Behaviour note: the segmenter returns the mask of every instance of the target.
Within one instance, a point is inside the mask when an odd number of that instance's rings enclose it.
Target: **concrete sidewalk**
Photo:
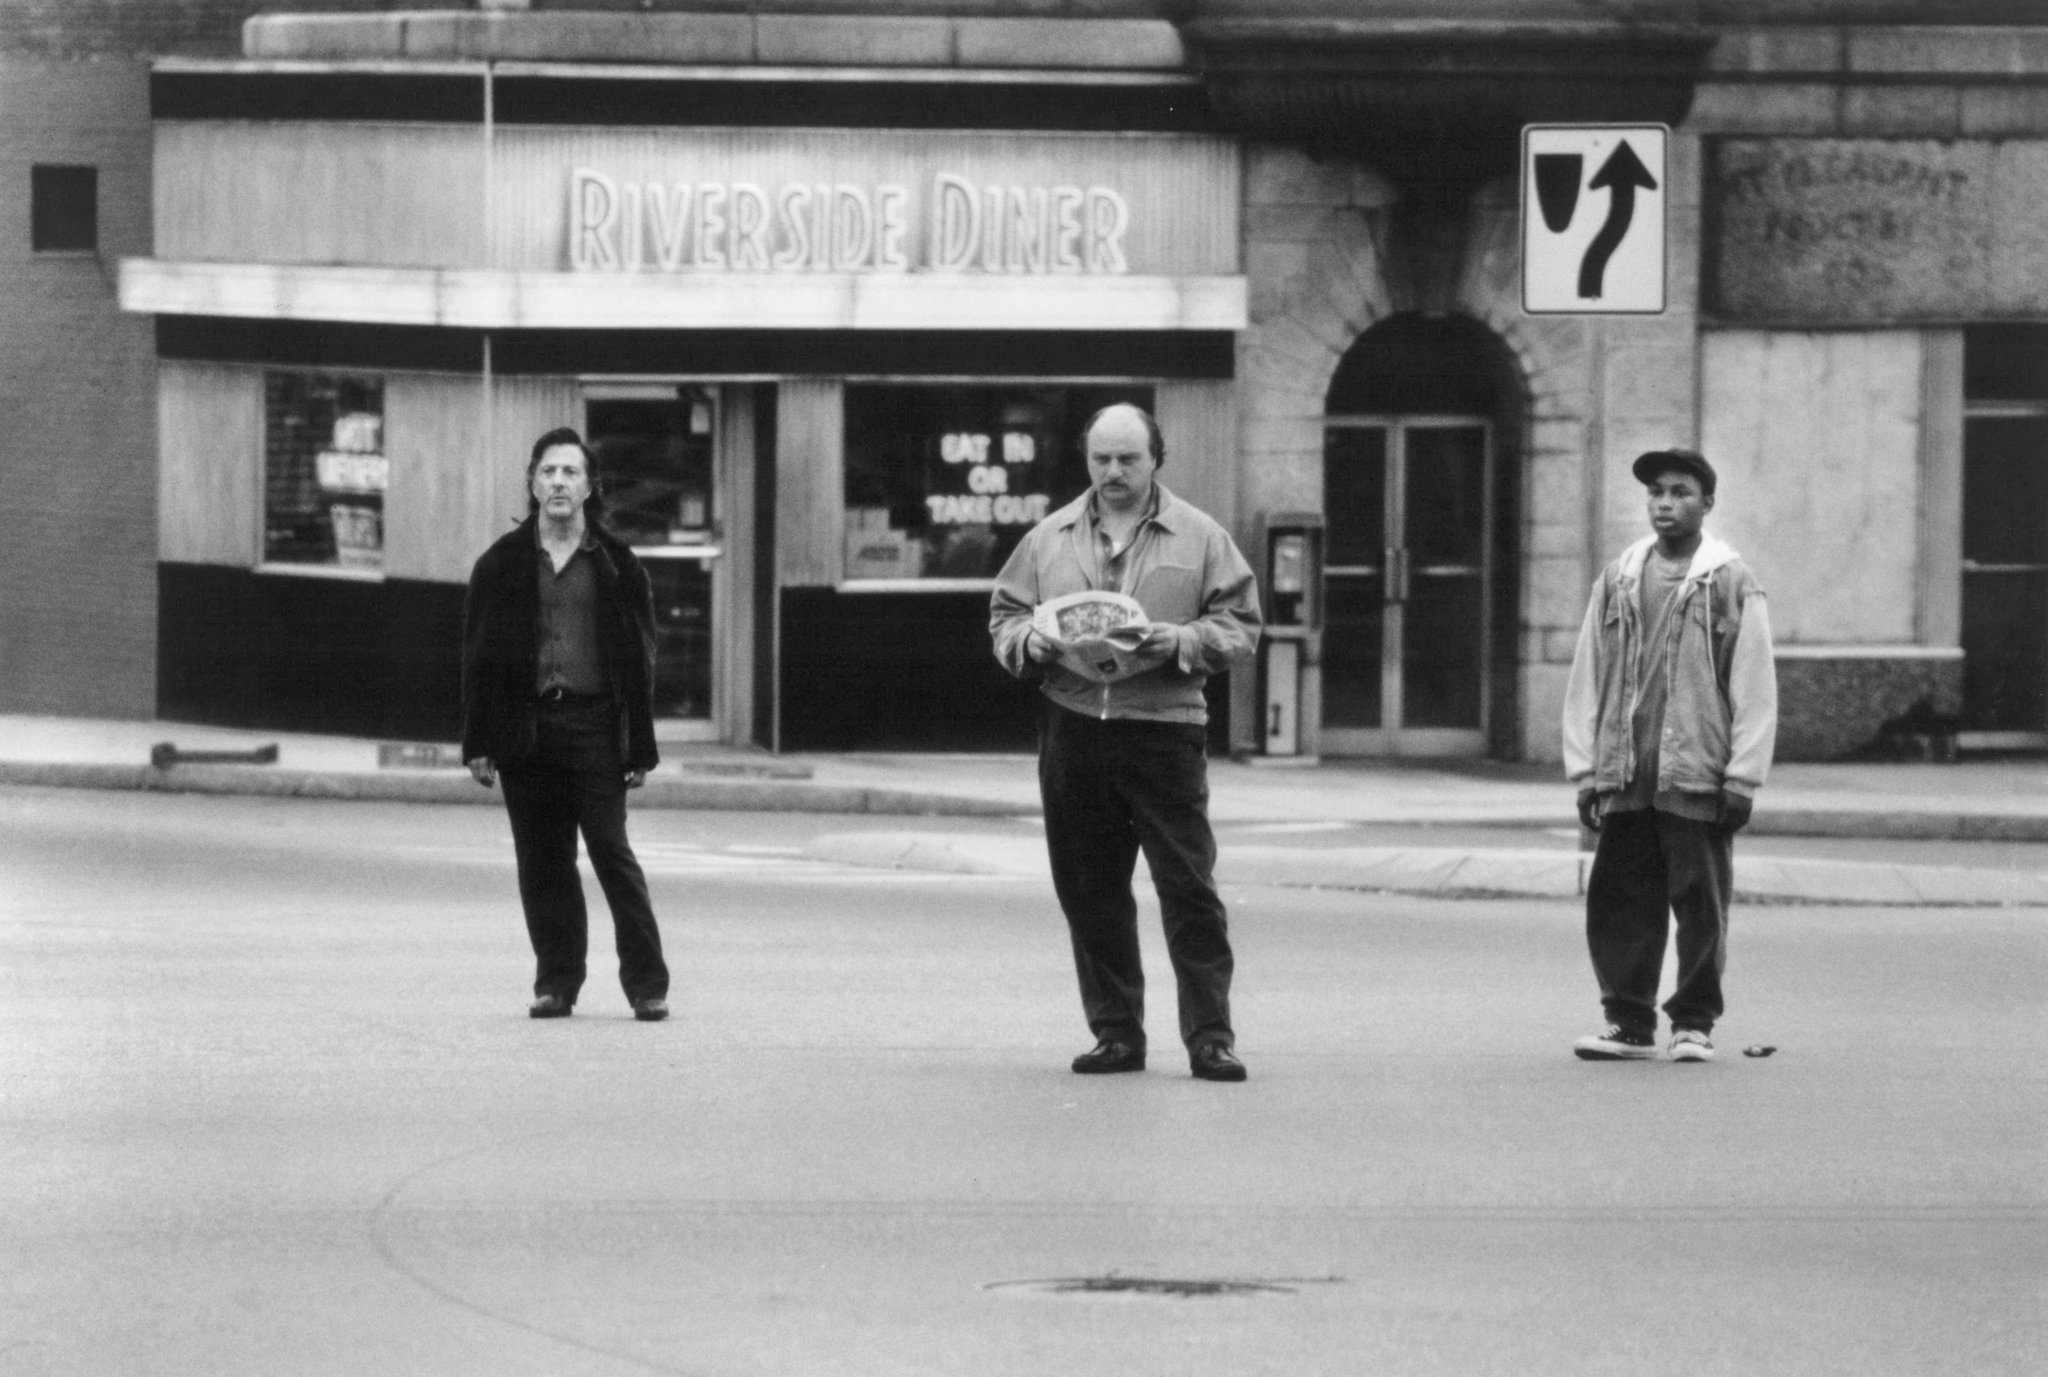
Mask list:
[[[499,795],[472,782],[449,746],[166,724],[0,715],[0,784],[496,805]],[[857,753],[777,756],[735,748],[668,742],[663,763],[634,800],[639,807],[956,817],[1031,817],[1039,812],[1034,760],[1026,755]],[[1211,767],[1212,817],[1219,825],[1378,824],[1560,828],[1575,826],[1573,794],[1553,767],[1482,762],[1344,762],[1292,768],[1220,760]],[[2003,759],[1952,765],[1872,764],[1782,765],[1760,797],[1751,831],[1761,835],[2048,842],[2048,760]],[[1506,835],[1502,847],[1229,847],[1219,872],[1224,881],[1430,894],[1565,897],[1583,893],[1586,858],[1571,851],[1518,849]],[[1752,902],[2048,906],[2048,874],[1744,855],[1738,865],[1737,894]],[[996,874],[1043,874],[1041,844],[1023,839],[868,833],[863,840],[825,838],[820,858],[855,864]],[[167,745],[182,753],[245,753],[275,745],[269,764],[206,760],[152,764],[152,750]]]
[[[413,747],[442,755],[442,764],[380,764],[380,749],[403,743],[177,724],[0,715],[0,783],[434,802],[495,803],[496,795],[473,784],[448,745]],[[663,742],[664,762],[635,801],[638,806],[962,816],[1036,815],[1039,806],[1033,758],[1006,754],[806,754],[778,756],[737,748]],[[1211,766],[1212,816],[1220,823],[1312,821],[1553,827],[1574,825],[1573,795],[1554,766],[1466,762],[1331,761],[1314,767],[1277,767],[1217,759]],[[1752,832],[1765,835],[2048,841],[2048,759],[2002,759],[1960,764],[1780,764],[1759,799]],[[269,764],[206,763],[151,766],[151,749],[167,742],[182,752],[241,751],[275,743],[277,759]]]

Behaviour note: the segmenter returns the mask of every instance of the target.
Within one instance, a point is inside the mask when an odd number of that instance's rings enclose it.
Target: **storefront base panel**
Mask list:
[[[1780,706],[1776,759],[1783,761],[1837,760],[1882,750],[1888,731],[1925,730],[1928,719],[1953,719],[1961,708],[1963,667],[1961,658],[1816,657],[1782,657],[1776,661]]]
[[[1035,749],[1036,690],[1012,678],[995,662],[988,630],[989,596],[985,593],[841,594],[829,588],[787,588],[781,592],[780,733],[783,751],[854,749],[1028,751]]]
[[[1036,688],[1014,679],[996,663],[988,630],[989,598],[987,593],[846,594],[825,588],[787,588],[781,594],[780,725],[783,751],[877,750],[1034,752],[1040,696]],[[1210,752],[1217,755],[1229,753],[1229,677],[1216,675],[1207,685]]]
[[[158,716],[168,720],[247,728],[451,742],[460,736],[460,640],[464,590],[460,585],[394,580],[373,583],[305,576],[265,574],[232,567],[167,563],[158,565]]]

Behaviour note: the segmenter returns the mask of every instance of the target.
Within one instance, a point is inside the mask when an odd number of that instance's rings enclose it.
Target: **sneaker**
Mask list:
[[[1672,1061],[1701,1062],[1713,1060],[1714,1050],[1707,1033],[1697,1029],[1678,1029],[1673,1031],[1667,1052]]]
[[[1124,1042],[1105,1038],[1093,1049],[1076,1057],[1072,1063],[1072,1070],[1079,1074],[1112,1074],[1143,1071],[1145,1067],[1145,1052]]]
[[[1656,1051],[1654,1033],[1625,1030],[1617,1025],[1609,1025],[1602,1033],[1584,1036],[1576,1041],[1574,1049],[1576,1057],[1586,1060],[1627,1060],[1653,1058]]]

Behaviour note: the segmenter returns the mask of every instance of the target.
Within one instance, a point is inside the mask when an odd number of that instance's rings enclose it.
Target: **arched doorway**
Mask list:
[[[1326,396],[1324,463],[1325,560],[1321,751],[1327,755],[1512,755],[1516,740],[1516,648],[1521,391],[1511,356],[1490,330],[1466,318],[1392,316],[1360,337],[1341,360]]]

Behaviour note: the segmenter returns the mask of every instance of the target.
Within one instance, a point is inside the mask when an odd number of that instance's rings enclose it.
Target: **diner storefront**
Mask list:
[[[1245,322],[1238,145],[1191,124],[1171,97],[1184,79],[930,88],[920,103],[886,82],[865,92],[781,72],[744,84],[659,68],[162,62],[155,73],[156,252],[123,265],[123,306],[157,317],[160,428],[159,711],[178,719],[443,740],[455,723],[460,610],[469,562],[526,507],[522,472],[533,438],[559,424],[589,436],[612,522],[648,563],[656,590],[661,736],[800,748],[1026,746],[1031,692],[1000,672],[986,649],[987,596],[1000,564],[1031,524],[1087,486],[1078,434],[1094,409],[1124,399],[1155,408],[1173,441],[1166,481],[1227,520],[1232,516],[1234,334]]]
[[[1473,16],[1419,23],[1257,5],[1176,18],[937,17],[849,3],[849,13],[546,10],[252,20],[240,61],[160,60],[154,69],[155,251],[121,267],[122,307],[154,317],[158,375],[157,709],[163,718],[433,739],[452,736],[462,586],[473,557],[523,511],[526,449],[556,424],[590,434],[616,522],[656,571],[662,735],[793,749],[1026,747],[1034,695],[994,666],[985,634],[989,578],[1029,524],[1082,489],[1079,424],[1108,400],[1151,405],[1168,436],[1164,482],[1225,522],[1262,577],[1271,631],[1258,668],[1212,684],[1213,745],[1253,755],[1550,758],[1587,587],[1644,525],[1630,458],[1672,444],[1703,447],[1725,479],[1713,519],[1770,590],[1779,658],[1782,759],[1838,758],[1915,742],[2048,746],[2048,254],[2035,227],[2048,207],[2048,29],[2002,0],[1967,28],[1868,18],[1863,0],[1820,3],[1798,24],[1745,4],[1706,24],[1690,5],[1645,5],[1641,22]],[[1628,315],[1524,310],[1520,146],[1527,124],[1663,126],[1664,309]]]

